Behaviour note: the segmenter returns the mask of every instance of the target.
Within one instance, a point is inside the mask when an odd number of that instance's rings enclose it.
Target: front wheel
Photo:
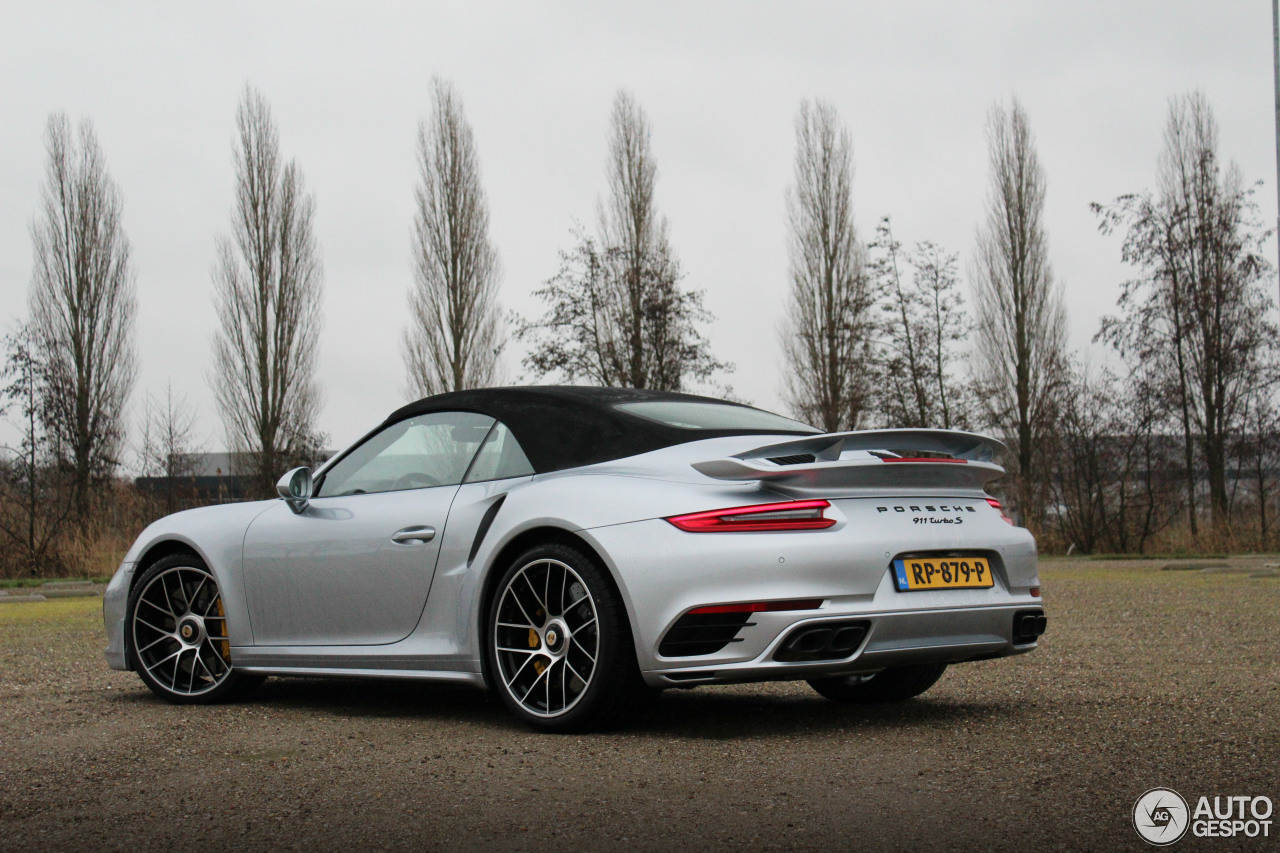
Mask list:
[[[808,680],[808,684],[825,698],[844,703],[875,703],[904,701],[924,693],[940,679],[948,665],[944,663],[886,668],[878,673],[837,678]]]
[[[147,687],[165,700],[179,704],[206,704],[222,701],[262,681],[262,677],[239,672],[232,665],[225,607],[214,575],[195,554],[174,554],[158,561],[143,572],[129,597],[126,622],[129,650],[133,667]]]
[[[493,684],[507,708],[530,726],[548,732],[579,732],[601,729],[617,721],[633,700],[644,693],[625,607],[613,583],[596,560],[576,547],[559,543],[537,546],[518,557],[501,576],[488,613],[486,651]]]

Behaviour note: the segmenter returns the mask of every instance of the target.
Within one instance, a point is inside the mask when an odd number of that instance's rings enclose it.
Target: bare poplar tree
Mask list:
[[[577,247],[561,254],[561,270],[534,293],[549,306],[541,319],[519,323],[516,336],[534,342],[523,364],[537,376],[558,371],[571,381],[581,378],[601,384],[658,390],[682,390],[693,380],[705,381],[715,372],[732,368],[714,358],[698,326],[712,318],[702,305],[702,291],[682,289],[680,264],[668,241],[666,220],[658,215],[653,197],[658,168],[649,148],[650,127],[646,114],[625,90],[616,96],[611,117],[608,166],[609,200],[599,208],[600,235],[597,240],[576,229]]]
[[[177,509],[179,496],[183,490],[181,480],[188,480],[187,486],[193,487],[199,449],[196,444],[195,433],[196,411],[183,393],[174,391],[171,382],[166,384],[163,398],[147,395],[138,455],[141,473],[147,477],[160,478],[164,481],[158,491],[165,511],[171,513]]]
[[[410,391],[420,396],[491,385],[496,379],[501,341],[498,301],[499,261],[488,235],[489,217],[487,200],[481,183],[479,161],[470,125],[466,121],[460,96],[453,85],[438,78],[433,81],[433,107],[430,119],[420,122],[418,137],[419,181],[415,194],[414,247],[414,285],[409,298],[412,320],[404,335],[403,344]]]
[[[122,196],[110,177],[91,121],[83,119],[75,136],[65,115],[55,114],[49,118],[46,132],[47,170],[40,214],[33,225],[34,271],[29,295],[32,339],[47,373],[47,420],[72,469],[73,499],[77,514],[87,514],[92,484],[114,471],[125,433],[124,410],[135,379],[136,361],[133,336],[137,296],[130,258],[130,246],[121,224]]]
[[[990,184],[985,226],[979,227],[974,275],[977,369],[990,422],[1010,439],[1017,460],[1016,511],[1023,523],[1038,521],[1043,473],[1040,469],[1039,447],[1052,424],[1052,406],[1065,369],[1066,314],[1060,288],[1055,283],[1048,256],[1048,243],[1043,221],[1046,183],[1026,114],[1015,97],[1009,110],[997,104],[989,113],[987,135],[989,150]]]
[[[783,393],[796,417],[829,431],[857,428],[868,412],[874,318],[871,311],[876,295],[865,265],[865,252],[855,230],[852,200],[853,163],[851,138],[830,104],[802,101],[795,123],[797,143],[793,185],[787,192],[791,289],[787,316],[780,331],[786,362]]]
[[[1104,234],[1124,227],[1123,260],[1141,270],[1140,276],[1122,285],[1121,316],[1106,318],[1098,335],[1136,362],[1133,369],[1157,389],[1182,433],[1184,470],[1193,536],[1197,531],[1196,506],[1200,461],[1207,472],[1210,502],[1215,525],[1225,524],[1231,511],[1228,484],[1231,442],[1243,429],[1249,396],[1268,383],[1277,347],[1277,330],[1266,320],[1272,303],[1265,285],[1273,272],[1261,249],[1267,233],[1258,222],[1252,194],[1233,163],[1223,170],[1217,150],[1218,130],[1206,97],[1197,92],[1171,101],[1158,168],[1158,191],[1121,196],[1108,206],[1092,205]]]
[[[236,185],[231,237],[220,237],[213,278],[220,328],[214,343],[215,366],[212,380],[229,447],[248,456],[259,494],[271,495],[275,481],[290,462],[310,461],[323,439],[314,430],[320,395],[314,375],[318,340],[322,322],[322,270],[313,229],[315,205],[296,162],[281,163],[276,126],[264,97],[256,90],[247,86],[237,112],[237,134],[234,150]]]
[[[608,171],[609,200],[600,211],[602,241],[613,251],[614,273],[606,279],[614,292],[608,304],[615,314],[613,327],[619,337],[616,348],[620,384],[637,388],[671,386],[679,370],[670,347],[662,346],[669,315],[662,305],[652,306],[645,303],[667,301],[674,293],[679,267],[667,240],[667,222],[656,213],[654,198],[657,169],[649,144],[651,129],[646,115],[630,93],[621,90],[614,99],[610,131]],[[646,347],[646,319],[651,320],[648,331],[659,335],[658,347]]]

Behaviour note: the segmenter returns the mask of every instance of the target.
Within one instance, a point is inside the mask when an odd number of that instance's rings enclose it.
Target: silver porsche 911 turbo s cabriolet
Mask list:
[[[752,407],[691,395],[586,387],[514,387],[442,394],[410,404],[314,472],[296,468],[279,482],[281,499],[197,508],[161,519],[141,533],[109,585],[104,602],[110,666],[135,671],[154,693],[178,703],[220,701],[267,676],[328,675],[430,679],[487,686],[521,719],[540,730],[579,731],[604,726],[653,689],[763,680],[806,679],[820,694],[840,702],[895,701],[917,696],[936,682],[948,665],[1029,652],[1045,629],[1033,537],[1010,523],[983,487],[1004,472],[992,459],[1000,444],[980,435],[936,429],[828,433]]]

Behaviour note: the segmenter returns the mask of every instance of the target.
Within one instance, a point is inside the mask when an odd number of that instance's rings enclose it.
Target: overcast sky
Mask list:
[[[207,378],[214,327],[210,276],[216,234],[228,232],[233,187],[231,147],[236,104],[246,81],[260,88],[275,112],[283,154],[298,161],[315,198],[326,285],[319,372],[325,399],[319,425],[335,447],[348,443],[406,399],[399,336],[406,319],[416,124],[428,109],[432,74],[456,82],[474,131],[491,208],[491,235],[502,257],[502,303],[527,315],[540,309],[529,294],[553,273],[575,219],[592,226],[604,186],[607,120],[616,90],[630,88],[650,117],[659,175],[656,195],[691,287],[703,289],[716,319],[708,331],[715,353],[738,367],[728,380],[743,399],[777,410],[782,366],[776,328],[788,292],[784,194],[792,173],[795,113],[802,97],[833,103],[855,142],[855,215],[863,238],[889,213],[902,243],[928,238],[959,254],[967,272],[986,194],[985,118],[992,103],[1016,93],[1029,114],[1048,181],[1046,216],[1052,264],[1065,286],[1074,348],[1086,348],[1124,279],[1117,238],[1100,237],[1087,204],[1151,186],[1169,97],[1198,88],[1207,95],[1221,127],[1221,150],[1262,186],[1258,196],[1263,219],[1274,222],[1276,159],[1270,4],[1264,0],[1203,2],[807,3],[414,3],[20,4],[0,5],[0,322],[6,329],[25,317],[32,263],[30,229],[44,172],[43,128],[51,111],[92,118],[123,203],[137,277],[140,372],[131,407],[136,426],[144,394],[171,382],[198,406],[200,439],[211,450],[224,444]],[[510,350],[506,370],[519,378],[519,350]]]

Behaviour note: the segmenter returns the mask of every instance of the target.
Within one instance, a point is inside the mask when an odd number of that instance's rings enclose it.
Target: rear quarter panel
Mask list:
[[[525,481],[472,484],[462,487],[451,511],[449,529],[420,631],[431,634],[441,650],[456,642],[456,651],[479,657],[478,631],[485,617],[481,594],[491,573],[501,574],[508,566],[508,546],[525,534],[540,528],[563,530],[582,538],[600,556],[621,591],[637,642],[642,621],[629,592],[631,570],[637,563],[629,548],[615,550],[604,545],[593,531],[681,513],[778,500],[780,496],[754,483],[735,484],[713,481],[692,472],[703,484],[667,480],[636,473],[582,470],[534,477]],[[472,560],[468,559],[477,525],[491,502],[504,494],[503,503]]]

